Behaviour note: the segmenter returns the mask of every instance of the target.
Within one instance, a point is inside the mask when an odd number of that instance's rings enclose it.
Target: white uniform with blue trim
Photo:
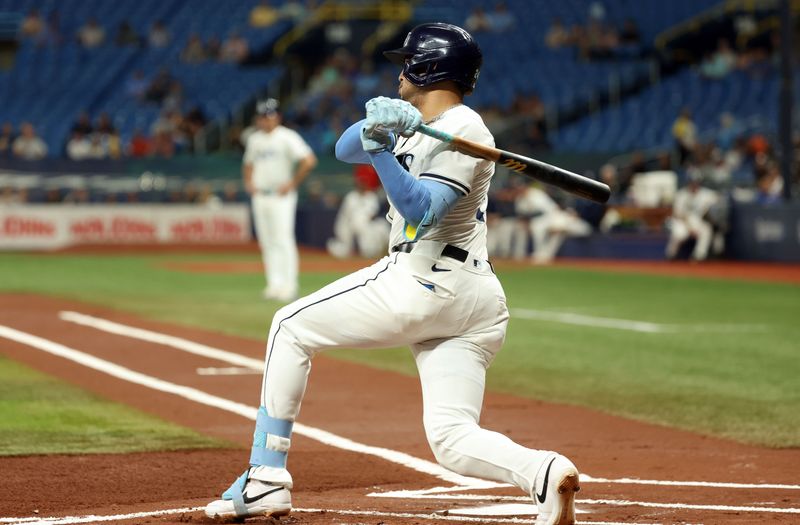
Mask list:
[[[295,297],[298,287],[299,260],[295,236],[295,221],[298,196],[295,190],[279,196],[277,190],[292,179],[296,163],[311,154],[312,150],[297,132],[280,125],[270,132],[257,130],[248,137],[243,163],[253,165],[252,183],[254,190],[251,202],[255,231],[262,254],[265,276],[269,290],[279,295]]]
[[[408,345],[413,353],[419,372],[424,401],[424,425],[428,441],[439,463],[460,474],[511,483],[532,495],[536,473],[550,453],[524,448],[501,434],[479,427],[486,370],[503,343],[509,318],[504,292],[486,257],[485,203],[494,167],[490,162],[460,154],[435,139],[418,134],[408,139],[400,138],[394,152],[414,177],[434,178],[465,193],[442,222],[421,233],[422,240],[409,244],[404,220],[393,207],[388,214],[392,224],[391,245],[400,248],[366,268],[338,280],[278,311],[273,319],[267,345],[266,363],[260,403],[270,418],[280,421],[294,421],[298,416],[313,356],[320,351],[335,348],[381,348]],[[449,110],[430,125],[491,146],[494,140],[477,113],[462,105]],[[280,461],[267,460],[249,474],[255,479],[291,487],[291,477]],[[279,434],[260,440],[255,453],[268,458],[288,449],[290,441]]]

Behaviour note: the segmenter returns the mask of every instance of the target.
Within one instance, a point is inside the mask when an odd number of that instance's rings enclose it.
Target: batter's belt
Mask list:
[[[469,252],[453,245],[436,241],[422,240],[421,241],[400,243],[392,247],[391,252],[413,253],[430,257],[436,259],[443,257],[447,257],[455,260],[461,263],[466,263],[471,257]],[[482,265],[488,265],[493,272],[493,267],[489,261],[483,261],[473,257],[475,267]]]

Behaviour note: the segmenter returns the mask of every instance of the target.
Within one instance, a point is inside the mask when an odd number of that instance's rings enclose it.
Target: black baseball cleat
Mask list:
[[[534,485],[533,498],[538,510],[536,525],[575,525],[575,494],[580,490],[578,470],[572,462],[564,456],[557,454],[547,459],[537,475]]]

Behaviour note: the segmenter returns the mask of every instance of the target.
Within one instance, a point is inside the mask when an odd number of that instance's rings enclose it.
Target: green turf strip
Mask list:
[[[643,275],[561,268],[544,268],[500,269],[498,274],[506,290],[509,308],[561,312],[671,325],[676,331],[656,334],[530,320],[512,316],[505,345],[489,371],[488,388],[526,397],[574,404],[627,417],[742,441],[780,447],[800,446],[800,360],[799,285]],[[239,274],[188,273],[163,268],[163,262],[259,262],[258,255],[79,255],[1,254],[0,259],[0,291],[30,291],[96,303],[155,319],[264,340],[279,303],[263,301],[259,295],[265,283],[261,273]],[[416,374],[407,349],[375,351],[349,350],[332,352],[334,356],[409,374]],[[310,293],[342,274],[330,272],[301,275],[301,293]]]
[[[203,436],[188,429],[171,424],[122,405],[104,400],[0,356],[0,456],[37,454],[118,453],[220,447],[227,444]]]

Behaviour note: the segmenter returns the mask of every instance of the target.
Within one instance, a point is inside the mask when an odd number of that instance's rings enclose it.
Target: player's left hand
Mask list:
[[[385,97],[376,97],[366,102],[366,120],[364,126],[368,135],[377,130],[385,130],[398,133],[403,136],[411,136],[422,123],[421,113],[411,103],[398,99],[392,99]]]

